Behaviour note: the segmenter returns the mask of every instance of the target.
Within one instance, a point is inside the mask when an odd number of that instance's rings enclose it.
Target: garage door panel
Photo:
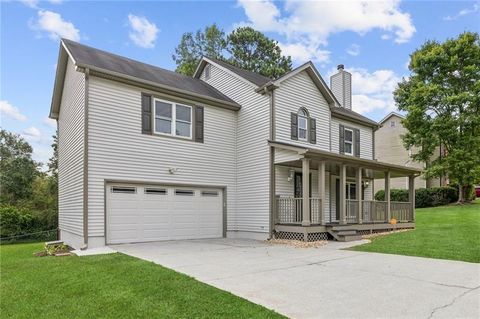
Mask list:
[[[120,185],[107,185],[107,243],[122,243],[167,240],[223,237],[223,199],[221,190],[196,188],[138,185]],[[125,192],[111,192],[113,186],[116,190]]]

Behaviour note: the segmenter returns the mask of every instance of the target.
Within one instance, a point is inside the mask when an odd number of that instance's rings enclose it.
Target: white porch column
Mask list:
[[[310,226],[311,222],[310,213],[310,192],[309,188],[310,184],[309,177],[310,179],[310,168],[309,170],[310,163],[310,159],[306,158],[302,158],[302,199],[303,197],[302,204],[302,226]]]
[[[412,214],[412,218],[414,222],[415,220],[415,176],[413,175],[411,175],[407,178],[409,178],[409,189],[408,187],[409,193],[409,201],[411,204]]]
[[[390,190],[390,173],[391,172],[387,171],[385,173],[385,199],[387,203],[387,222],[390,222],[391,218],[391,209]]]
[[[340,195],[339,203],[340,207],[339,208],[340,221],[338,222],[343,225],[347,224],[346,215],[346,165],[341,163],[340,168],[340,192],[339,197]]]
[[[320,203],[319,210],[319,219],[320,225],[324,225],[324,217],[325,197],[325,163],[326,162],[322,161],[319,163],[318,170],[318,187]]]
[[[363,214],[362,209],[362,183],[362,168],[358,167],[356,171],[356,198],[358,201],[358,223],[362,225],[362,218]]]

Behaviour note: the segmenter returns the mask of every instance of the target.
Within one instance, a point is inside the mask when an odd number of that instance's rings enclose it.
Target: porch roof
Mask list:
[[[276,148],[294,151],[298,153],[299,156],[321,161],[327,161],[354,166],[359,166],[366,169],[370,169],[376,171],[388,171],[393,173],[397,176],[406,176],[413,175],[417,176],[421,174],[421,170],[411,167],[381,162],[374,160],[366,159],[347,155],[339,154],[321,150],[304,147],[297,145],[288,143],[268,140],[269,145]]]

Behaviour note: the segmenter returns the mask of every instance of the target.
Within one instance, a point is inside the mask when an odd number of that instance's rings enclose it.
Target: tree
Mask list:
[[[445,155],[431,162],[425,172],[426,177],[438,177],[446,174],[450,181],[459,184],[459,202],[468,201],[469,197],[466,193],[470,186],[480,181],[480,39],[478,33],[465,32],[456,39],[449,39],[443,43],[428,41],[412,54],[409,66],[411,76],[400,83],[394,93],[395,100],[399,110],[408,112],[403,123],[408,132],[402,137],[406,148],[418,147],[418,152],[412,156],[413,160],[427,162],[436,148],[440,145],[445,149]]]
[[[270,39],[263,34],[250,27],[240,27],[233,31],[228,36],[214,24],[206,27],[203,31],[199,30],[194,34],[191,32],[184,33],[179,44],[175,49],[175,54],[171,55],[177,66],[176,72],[190,76],[193,75],[200,60],[204,56],[227,61],[241,68],[255,72],[271,78],[276,78],[291,70],[292,65],[290,56],[283,56],[277,41]]]
[[[21,200],[30,198],[32,194],[32,184],[36,176],[38,176],[38,166],[40,165],[31,158],[33,150],[29,143],[20,136],[6,131],[2,129],[0,132],[0,174],[1,196],[1,202],[15,203]]]
[[[194,74],[196,68],[202,56],[205,56],[220,59],[223,57],[223,52],[225,48],[225,33],[216,26],[215,24],[205,27],[204,31],[198,29],[195,34],[188,32],[183,34],[179,45],[175,49],[175,54],[171,55],[177,65],[176,72],[190,76]]]
[[[239,27],[227,36],[227,51],[232,55],[228,60],[233,64],[241,68],[262,74],[267,77],[276,78],[284,74],[292,69],[291,57],[282,55],[281,49],[278,45],[278,42],[265,36],[264,34],[249,27]]]

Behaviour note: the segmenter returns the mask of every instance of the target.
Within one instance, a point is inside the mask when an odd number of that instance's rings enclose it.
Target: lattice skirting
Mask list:
[[[276,239],[296,240],[300,241],[304,241],[305,240],[304,235],[304,233],[297,232],[293,232],[277,231],[274,235]],[[310,242],[323,240],[327,240],[329,238],[328,237],[327,233],[323,232],[317,232],[315,233],[308,233],[307,236],[307,241]]]

